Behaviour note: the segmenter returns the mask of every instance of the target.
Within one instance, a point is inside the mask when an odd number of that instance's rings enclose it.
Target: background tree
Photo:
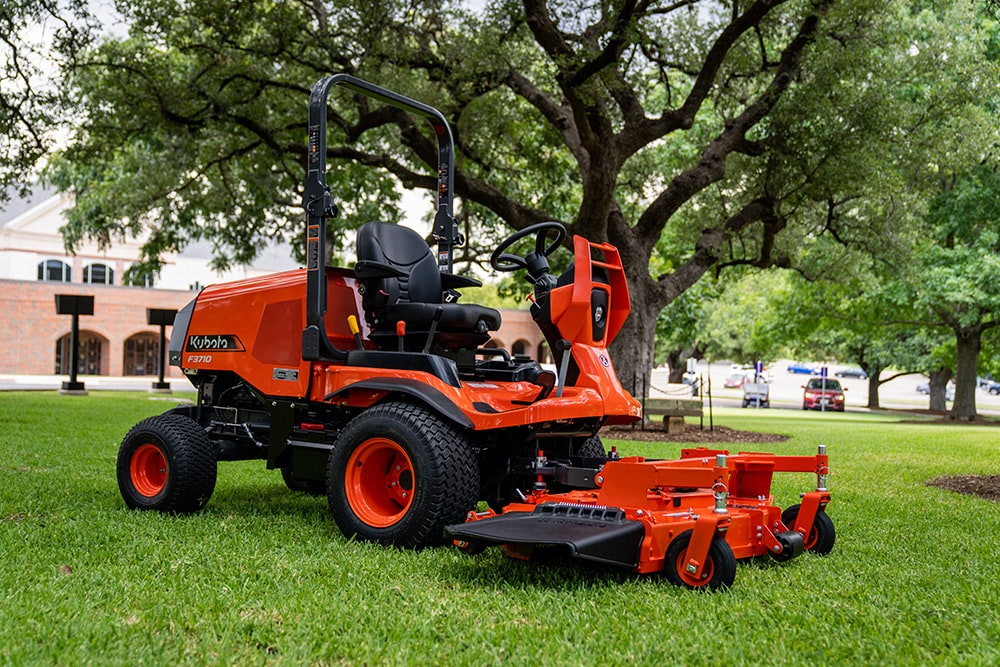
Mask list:
[[[831,234],[845,244],[879,239],[886,219],[859,216],[857,202],[898,179],[890,147],[905,146],[908,161],[924,162],[941,147],[920,142],[919,128],[956,119],[978,92],[967,84],[979,41],[970,39],[969,2],[947,2],[936,12],[912,11],[910,3],[867,0],[758,0],[748,3],[635,0],[595,5],[577,0],[496,0],[478,15],[438,0],[298,3],[132,0],[123,7],[131,27],[127,39],[106,39],[68,72],[81,112],[71,144],[51,171],[54,181],[77,197],[65,234],[70,246],[89,236],[106,243],[126,235],[146,234],[147,269],[155,269],[160,254],[202,237],[215,242],[217,264],[249,260],[266,239],[299,236],[305,101],[312,82],[333,71],[348,71],[440,107],[455,127],[459,159],[456,182],[462,213],[473,225],[499,231],[549,219],[564,220],[575,234],[618,245],[626,265],[635,314],[615,343],[620,375],[644,373],[651,369],[656,315],[710,270],[734,266],[793,266],[800,248],[818,234]],[[402,113],[342,93],[332,102],[329,158],[336,164],[333,187],[345,216],[331,232],[339,233],[373,217],[395,219],[396,186],[433,188],[434,143],[423,127]],[[666,232],[673,271],[650,273],[650,262]],[[989,71],[976,73],[976,81],[991,81]]]
[[[984,333],[1000,325],[1000,282],[986,278],[1000,270],[1000,177],[994,165],[984,164],[956,178],[953,184],[934,201],[928,214],[930,232],[927,243],[920,255],[919,270],[911,287],[914,301],[925,309],[936,322],[954,335],[955,365],[955,398],[950,415],[952,419],[971,420],[976,418],[975,392],[977,388],[978,362]]]
[[[0,207],[14,196],[25,196],[38,179],[37,170],[40,160],[50,152],[54,136],[65,119],[66,99],[54,73],[60,68],[70,68],[77,53],[89,44],[91,32],[95,25],[86,10],[88,3],[84,0],[5,0],[0,6],[0,136],[4,137],[0,145]]]

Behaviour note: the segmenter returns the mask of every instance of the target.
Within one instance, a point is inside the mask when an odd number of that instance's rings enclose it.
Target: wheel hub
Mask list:
[[[161,449],[154,444],[148,443],[138,447],[132,457],[130,464],[130,473],[132,482],[137,492],[144,496],[151,498],[161,493],[166,484],[168,467],[166,459]]]
[[[372,438],[360,444],[351,455],[347,463],[346,490],[348,503],[358,518],[371,526],[381,528],[389,527],[403,518],[411,505],[415,486],[415,478],[412,463],[405,450],[397,443],[386,438]]]

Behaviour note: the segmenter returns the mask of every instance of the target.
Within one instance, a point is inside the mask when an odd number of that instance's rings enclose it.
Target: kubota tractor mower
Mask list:
[[[615,247],[573,237],[574,262],[560,276],[552,275],[547,257],[564,244],[565,228],[557,222],[542,222],[516,232],[495,249],[490,262],[497,271],[524,271],[533,288],[531,313],[552,350],[556,371],[484,344],[501,324],[498,310],[459,302],[458,289],[480,283],[452,273],[452,249],[462,242],[452,211],[454,162],[451,129],[438,110],[343,73],[319,81],[310,96],[308,170],[302,201],[307,215],[307,268],[205,288],[177,314],[169,346],[170,363],[180,367],[198,391],[197,402],[139,422],[125,437],[118,453],[117,482],[128,507],[178,513],[201,510],[215,489],[217,461],[263,459],[293,489],[327,496],[333,519],[345,535],[389,545],[421,548],[451,539],[469,549],[497,542],[521,557],[547,545],[566,549],[573,555],[648,572],[665,569],[677,582],[691,587],[729,585],[733,559],[766,552],[785,560],[807,548],[823,553],[833,546],[833,527],[823,510],[829,498],[823,485],[782,514],[770,497],[772,471],[813,471],[825,480],[826,455],[791,457],[699,451],[677,462],[608,457],[597,433],[602,426],[631,423],[641,418],[641,406],[618,382],[607,348],[630,313],[629,296],[621,260]],[[437,255],[418,234],[401,226],[372,221],[357,231],[357,263],[350,269],[325,266],[325,224],[337,211],[326,183],[328,95],[336,85],[429,120],[439,145],[437,207],[433,228]],[[534,244],[522,255],[512,252],[520,241]],[[475,512],[483,500],[491,510]]]

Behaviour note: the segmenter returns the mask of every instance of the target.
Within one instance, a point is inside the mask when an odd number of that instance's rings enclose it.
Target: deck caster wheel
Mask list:
[[[800,555],[804,550],[804,539],[801,533],[793,530],[790,530],[774,535],[781,547],[781,552],[769,552],[770,557],[778,562],[786,562]]]
[[[214,447],[202,428],[194,420],[182,415],[165,414],[142,420],[128,432],[120,447],[117,460],[117,478],[121,494],[127,506],[132,509],[179,513],[190,513],[202,509],[213,493],[217,475],[217,459]]]
[[[474,452],[464,433],[435,413],[422,406],[400,401],[375,405],[354,418],[342,431],[331,449],[327,469],[327,491],[330,514],[345,536],[386,545],[414,548],[444,544],[444,526],[463,521],[479,498],[479,471]]]
[[[665,557],[665,572],[669,580],[675,585],[691,589],[717,590],[730,587],[734,581],[737,567],[734,553],[724,538],[716,535],[712,539],[708,553],[708,557],[700,577],[695,577],[686,570],[687,552],[693,531],[689,530],[682,533],[669,545]]]
[[[480,554],[485,550],[486,546],[485,542],[470,540],[461,540],[457,539],[453,541],[454,546],[463,554],[471,556]]]
[[[804,536],[803,548],[807,551],[821,555],[828,554],[833,548],[836,537],[834,525],[832,521],[825,511],[818,511],[809,534]],[[785,509],[782,513],[782,521],[789,529],[793,527],[800,509],[800,505],[796,504]]]

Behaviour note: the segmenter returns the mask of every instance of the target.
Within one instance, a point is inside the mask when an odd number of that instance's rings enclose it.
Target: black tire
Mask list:
[[[607,452],[599,435],[593,435],[580,444],[576,451],[576,456],[586,458],[607,458]]]
[[[808,535],[804,535],[804,550],[821,555],[826,555],[832,550],[835,543],[836,536],[834,524],[826,512],[821,510],[817,513],[811,530]],[[785,509],[782,513],[782,521],[790,531],[793,527],[801,506],[796,504]]]
[[[294,492],[300,492],[315,496],[321,496],[326,494],[326,484],[324,480],[308,480],[295,477],[290,467],[286,466],[281,468],[281,472],[283,480],[288,489]]]
[[[475,453],[465,434],[437,414],[422,406],[406,402],[387,402],[368,409],[348,423],[337,439],[330,453],[327,470],[327,491],[330,513],[343,535],[381,544],[412,548],[444,544],[443,528],[447,525],[462,522],[479,498],[479,471]]]
[[[689,530],[680,534],[669,546],[666,553],[664,566],[667,577],[675,585],[691,589],[717,590],[730,587],[735,579],[736,569],[736,560],[731,548],[725,540],[718,535],[713,536],[705,566],[701,578],[696,580],[684,570],[686,554],[693,532]]]
[[[151,510],[174,513],[191,513],[203,508],[213,493],[217,475],[217,458],[215,448],[203,429],[193,420],[183,415],[165,414],[141,421],[128,432],[120,446],[117,462],[117,477],[120,491],[127,506],[132,509]]]

